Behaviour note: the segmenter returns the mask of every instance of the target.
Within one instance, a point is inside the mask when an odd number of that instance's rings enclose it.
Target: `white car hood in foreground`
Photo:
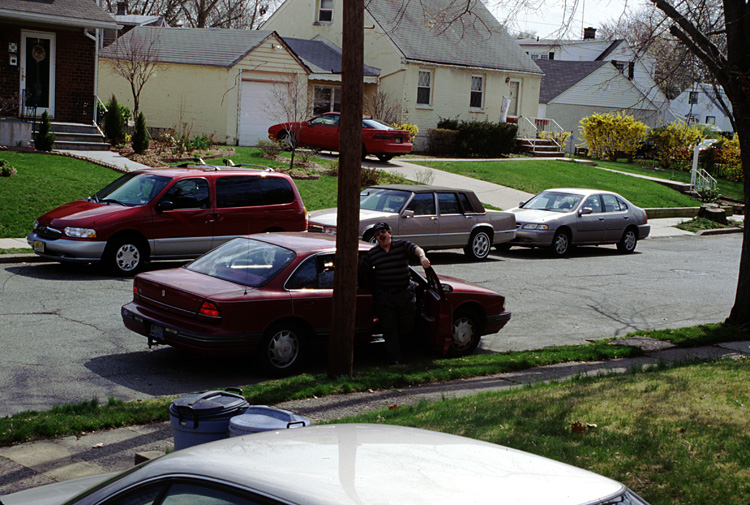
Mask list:
[[[564,212],[566,213],[532,209],[515,208],[507,211],[515,214],[517,224],[518,223],[544,223],[548,221],[555,220],[572,213],[573,212]]]
[[[337,209],[325,209],[309,213],[309,223],[325,226],[334,227],[337,225]],[[361,209],[360,212],[360,222],[362,225],[366,221],[374,221],[394,217],[397,213],[389,212],[376,211]]]

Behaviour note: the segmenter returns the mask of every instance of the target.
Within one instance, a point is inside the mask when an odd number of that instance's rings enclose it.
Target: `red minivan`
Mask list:
[[[90,197],[63,205],[39,217],[27,239],[36,254],[59,262],[103,262],[120,275],[132,275],[142,268],[144,263],[156,259],[179,259],[196,257],[239,235],[276,231],[303,231],[307,229],[307,213],[295,184],[288,175],[275,172],[269,168],[219,167],[211,165],[194,165],[189,167],[148,169],[129,172]]]

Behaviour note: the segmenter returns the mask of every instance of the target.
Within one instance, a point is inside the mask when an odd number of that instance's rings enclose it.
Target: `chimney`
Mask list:
[[[117,10],[116,15],[127,15],[128,13],[128,5],[126,1],[121,1],[117,3]]]
[[[584,40],[595,40],[596,28],[590,27],[588,27],[584,29],[583,41]]]

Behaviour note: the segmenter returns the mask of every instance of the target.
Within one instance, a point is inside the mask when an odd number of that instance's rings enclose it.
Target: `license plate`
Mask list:
[[[152,324],[150,328],[149,335],[149,337],[155,339],[153,340],[163,341],[164,339],[164,328],[158,325]]]
[[[36,240],[34,240],[33,243],[33,250],[37,253],[44,253],[45,246],[44,242]]]
[[[400,138],[396,138],[396,143],[402,143],[402,139]]]

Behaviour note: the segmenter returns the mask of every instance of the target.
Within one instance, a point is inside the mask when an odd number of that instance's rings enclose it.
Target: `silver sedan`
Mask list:
[[[587,471],[539,456],[468,438],[411,428],[384,425],[340,424],[270,431],[206,443],[182,449],[118,475],[111,474],[54,484],[0,497],[4,505],[58,504],[79,505],[113,504],[194,505],[448,505],[478,503],[577,505],[581,504],[620,505],[648,505],[621,483]]]
[[[586,245],[615,244],[621,253],[633,253],[638,240],[647,237],[651,231],[645,210],[634,205],[620,195],[612,192],[592,189],[560,188],[545,190],[517,207],[508,211],[516,215],[516,238],[501,246],[550,247],[555,256],[565,256],[573,245]]]

